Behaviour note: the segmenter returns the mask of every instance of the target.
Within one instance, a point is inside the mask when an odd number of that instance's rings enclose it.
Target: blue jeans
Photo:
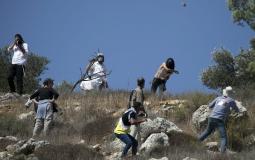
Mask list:
[[[126,145],[123,150],[122,155],[122,157],[126,156],[129,149],[132,147],[132,155],[136,155],[137,151],[138,142],[137,141],[135,138],[128,134],[115,134],[116,137],[126,144]]]
[[[203,141],[205,139],[218,128],[220,135],[221,139],[220,152],[222,152],[222,153],[226,151],[227,139],[227,135],[225,127],[225,124],[223,120],[218,119],[209,117],[208,120],[208,125],[205,131],[198,137],[200,141]]]

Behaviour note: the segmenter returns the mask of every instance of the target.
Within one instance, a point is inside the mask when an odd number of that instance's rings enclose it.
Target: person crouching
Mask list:
[[[138,144],[137,140],[132,136],[129,134],[131,125],[136,125],[146,121],[146,118],[138,119],[137,116],[140,112],[144,112],[140,110],[139,111],[139,107],[132,107],[125,111],[124,113],[121,118],[120,118],[116,127],[114,131],[115,136],[119,139],[126,144],[122,152],[121,157],[126,157],[127,154],[129,149],[132,147],[132,155],[135,156],[137,152],[137,148]]]
[[[59,97],[59,94],[52,88],[54,84],[52,79],[48,78],[46,79],[45,79],[43,83],[43,87],[37,90],[30,96],[30,100],[34,99],[38,99],[38,107],[36,113],[36,120],[33,132],[33,137],[37,137],[40,133],[42,129],[43,130],[44,136],[48,135],[50,127],[52,123],[53,117],[53,104],[55,100]]]

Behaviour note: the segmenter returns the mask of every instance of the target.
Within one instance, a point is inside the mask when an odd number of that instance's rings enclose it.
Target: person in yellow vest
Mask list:
[[[121,156],[122,158],[126,156],[128,152],[128,151],[132,146],[132,155],[135,156],[137,152],[137,148],[138,144],[137,140],[132,136],[128,133],[130,133],[130,126],[132,125],[136,125],[146,121],[146,118],[139,118],[138,120],[138,115],[143,113],[143,111],[138,109],[140,108],[138,107],[131,107],[126,111],[125,111],[121,118],[120,118],[116,127],[114,130],[114,133],[116,137],[126,144],[126,145],[123,150]]]

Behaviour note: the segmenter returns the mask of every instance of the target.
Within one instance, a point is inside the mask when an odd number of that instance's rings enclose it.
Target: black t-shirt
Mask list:
[[[34,92],[30,97],[30,99],[38,98],[37,99],[39,100],[52,99],[54,99],[52,98],[57,99],[59,95],[53,88],[40,88]]]
[[[137,118],[137,114],[133,111],[131,110],[123,114],[122,119],[124,125],[129,126],[131,125],[129,121],[131,118],[136,119]]]

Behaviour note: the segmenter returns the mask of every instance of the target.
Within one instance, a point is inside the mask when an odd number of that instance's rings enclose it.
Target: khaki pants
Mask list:
[[[37,137],[43,129],[43,135],[46,136],[49,134],[49,131],[52,124],[53,118],[53,108],[52,103],[47,103],[47,100],[45,104],[45,102],[42,102],[40,105],[40,101],[37,110],[36,120],[33,132],[33,137]],[[44,110],[45,109],[47,110]]]
[[[52,124],[52,119],[45,119],[40,118],[36,119],[36,121],[35,126],[33,132],[33,137],[35,137],[39,135],[42,130],[43,130],[43,135],[46,136],[49,134],[49,131]]]

